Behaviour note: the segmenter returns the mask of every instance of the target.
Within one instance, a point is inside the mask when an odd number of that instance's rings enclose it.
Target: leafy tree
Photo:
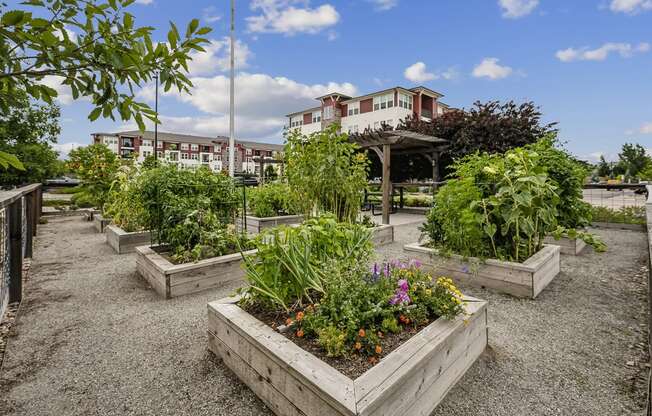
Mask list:
[[[107,200],[111,186],[117,177],[118,170],[120,167],[120,161],[116,155],[104,144],[94,144],[86,147],[82,147],[72,150],[69,154],[68,166],[82,181],[83,193],[89,196],[97,207],[102,208]]]
[[[625,143],[622,147],[621,153],[619,153],[619,159],[624,171],[623,173],[629,176],[638,176],[641,171],[643,171],[650,162],[650,159],[647,155],[645,148],[639,144],[635,144]]]
[[[167,36],[167,42],[153,42],[154,27],[136,27],[133,15],[124,10],[136,0],[111,0],[101,1],[79,0],[28,0],[22,3],[32,11],[17,9],[10,10],[5,3],[0,3],[0,109],[6,112],[17,95],[24,93],[35,99],[51,104],[57,92],[46,84],[49,76],[69,87],[74,99],[85,97],[90,98],[95,107],[89,115],[91,122],[99,117],[115,119],[116,111],[123,120],[135,119],[142,131],[145,127],[143,116],[156,122],[156,113],[146,105],[135,100],[135,90],[152,80],[158,72],[165,92],[174,86],[180,91],[188,91],[192,84],[186,75],[191,51],[203,51],[202,45],[209,41],[202,37],[210,32],[211,28],[199,27],[198,19],[193,19],[182,36],[173,22]]]
[[[40,182],[59,173],[61,167],[57,159],[58,153],[50,146],[55,143],[60,132],[59,118],[61,109],[55,105],[43,105],[31,103],[25,94],[16,96],[14,101],[7,111],[0,114],[0,151],[6,154],[13,155],[22,162],[20,167],[13,166],[4,166],[5,170],[0,172],[0,183],[8,185],[18,185],[27,183]]]
[[[502,103],[495,101],[484,103],[478,101],[467,111],[456,110],[445,113],[429,122],[425,122],[415,118],[408,118],[397,128],[405,129],[445,139],[450,142],[450,147],[444,154],[441,163],[444,167],[449,166],[452,161],[476,152],[503,153],[510,149],[534,143],[548,134],[555,132],[556,123],[543,124],[541,120],[542,115],[538,107],[532,102],[517,104],[513,101]]]
[[[597,175],[600,177],[609,177],[611,173],[611,168],[610,164],[606,161],[603,155],[600,155],[600,160],[597,167]]]

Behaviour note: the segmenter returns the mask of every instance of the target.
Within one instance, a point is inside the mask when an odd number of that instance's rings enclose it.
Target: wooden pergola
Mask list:
[[[449,144],[447,140],[407,130],[375,130],[349,136],[350,140],[356,143],[363,149],[371,149],[377,154],[382,163],[382,224],[390,224],[391,188],[392,184],[390,174],[391,170],[391,154],[411,154],[424,157],[430,161],[432,166],[432,176],[433,182],[439,182],[438,167],[441,152],[447,149]]]

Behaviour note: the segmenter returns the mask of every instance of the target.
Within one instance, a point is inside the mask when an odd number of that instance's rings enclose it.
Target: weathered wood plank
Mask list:
[[[564,237],[557,239],[551,236],[547,236],[544,240],[544,243],[550,245],[558,245],[561,249],[561,254],[570,255],[577,256],[575,255],[580,255],[585,248],[586,244],[583,240],[579,239],[573,239]]]
[[[123,254],[133,252],[135,251],[136,247],[150,244],[151,240],[151,234],[149,231],[133,232],[126,232],[118,226],[112,224],[107,226],[105,231],[107,244],[118,254]]]
[[[302,386],[303,394],[314,394],[338,412],[332,414],[355,415],[355,402],[353,381],[340,373],[336,370],[276,332],[235,305],[215,302],[209,303],[208,310],[209,330],[215,334],[226,346],[237,351],[244,343],[254,345],[265,357],[264,361],[261,357],[243,356],[250,364],[259,367],[257,371],[265,373],[271,361]],[[308,415],[321,413],[309,413],[306,408],[302,408]],[[295,400],[294,404],[301,408]]]

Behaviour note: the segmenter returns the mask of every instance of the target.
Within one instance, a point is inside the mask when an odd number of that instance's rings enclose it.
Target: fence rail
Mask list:
[[[33,253],[33,238],[36,234],[38,224],[40,219],[42,206],[42,189],[41,184],[34,184],[8,191],[0,191],[0,321],[3,317],[8,304],[22,301],[23,264],[24,258],[31,258]]]

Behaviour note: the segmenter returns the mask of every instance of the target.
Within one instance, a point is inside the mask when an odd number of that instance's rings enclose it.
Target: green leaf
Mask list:
[[[11,166],[19,170],[25,171],[24,165],[18,159],[15,155],[0,151],[0,164],[6,169]]]
[[[197,19],[193,19],[188,25],[187,31],[186,34],[186,38],[190,38],[191,36],[196,30],[199,24],[199,20]]]
[[[97,120],[102,112],[102,108],[100,107],[96,107],[89,115],[90,122],[91,121],[93,121]]]
[[[22,11],[17,10],[13,10],[6,13],[2,16],[1,22],[3,26],[13,26],[17,25],[23,21],[26,17],[26,13]]]

